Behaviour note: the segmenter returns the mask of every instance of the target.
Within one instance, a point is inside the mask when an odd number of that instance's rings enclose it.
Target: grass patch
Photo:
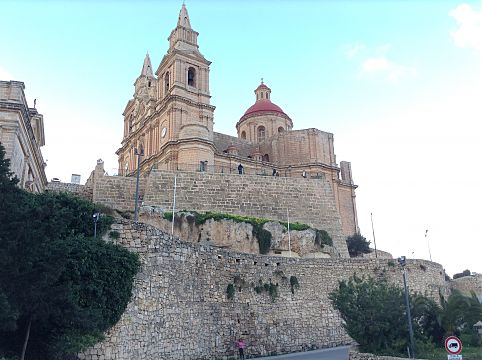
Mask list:
[[[438,348],[431,350],[420,353],[416,353],[417,357],[429,360],[438,360],[447,358],[447,351],[443,348]],[[482,347],[475,347],[463,346],[461,354],[464,360],[478,360],[482,359]]]

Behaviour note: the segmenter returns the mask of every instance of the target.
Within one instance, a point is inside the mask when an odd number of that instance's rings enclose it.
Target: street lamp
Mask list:
[[[137,172],[136,185],[135,204],[135,208],[134,221],[137,222],[138,220],[138,204],[139,184],[140,170],[141,156],[145,155],[144,154],[144,151],[142,147],[141,148],[139,153],[136,147],[134,150],[134,154],[138,157],[137,166]]]
[[[405,300],[407,312],[408,323],[410,340],[410,344],[411,350],[409,355],[411,359],[412,358],[415,359],[415,354],[414,337],[412,323],[410,307],[409,297],[407,285],[406,274],[405,266],[406,266],[406,256],[402,256],[398,258],[398,261],[402,269],[404,288]]]
[[[96,233],[97,223],[100,217],[100,213],[97,212],[93,214],[94,230],[94,240],[96,237]]]

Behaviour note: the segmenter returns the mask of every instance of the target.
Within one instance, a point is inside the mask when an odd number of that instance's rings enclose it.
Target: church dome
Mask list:
[[[256,103],[249,107],[246,111],[242,117],[241,116],[240,122],[244,120],[245,118],[258,115],[264,115],[264,113],[277,113],[284,117],[288,117],[286,113],[277,105],[273,103],[270,99],[271,89],[262,81],[260,85],[256,88],[255,92],[256,96]]]
[[[269,100],[260,100],[262,101],[258,101],[253,105],[247,109],[243,116],[258,112],[277,112],[286,115],[280,107],[273,103]]]

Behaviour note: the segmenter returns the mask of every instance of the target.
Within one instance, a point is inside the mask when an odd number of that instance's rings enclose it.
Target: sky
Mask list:
[[[211,103],[216,106],[214,131],[236,135],[235,124],[255,99],[253,92],[262,78],[272,90],[271,99],[292,118],[295,130],[314,127],[334,134],[337,161],[350,161],[357,190],[357,209],[361,232],[373,245],[372,216],[377,247],[399,257],[430,259],[442,264],[449,275],[466,270],[482,273],[482,202],[480,157],[482,153],[481,1],[418,0],[394,1],[371,0],[334,1],[256,1],[186,0],[192,27],[200,33],[198,41],[202,54],[212,62],[210,73]],[[168,48],[167,38],[176,25],[182,1],[42,1],[2,0],[0,4],[0,80],[22,80],[30,107],[37,98],[37,110],[44,115],[46,146],[42,148],[48,180],[55,176],[68,183],[72,173],[81,174],[84,183],[99,158],[104,159],[106,172],[117,174],[117,150],[122,139],[124,108],[134,91],[133,83],[140,73],[145,53],[149,52],[155,70]]]

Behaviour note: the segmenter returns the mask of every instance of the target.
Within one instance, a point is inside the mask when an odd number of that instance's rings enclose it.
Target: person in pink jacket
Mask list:
[[[246,344],[242,338],[240,338],[236,343],[237,348],[239,349],[239,359],[241,360],[245,360],[245,357],[244,350],[246,346]]]

